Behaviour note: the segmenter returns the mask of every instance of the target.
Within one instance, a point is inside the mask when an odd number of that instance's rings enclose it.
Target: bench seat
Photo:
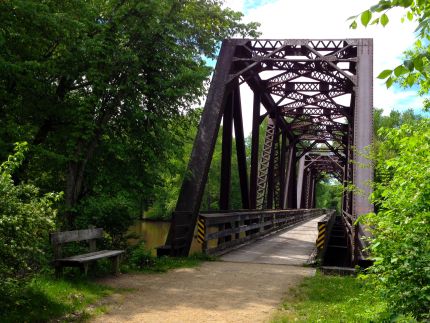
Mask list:
[[[119,274],[119,265],[121,257],[125,252],[124,250],[101,250],[97,251],[96,244],[96,239],[103,239],[103,228],[92,228],[86,229],[51,233],[50,238],[54,253],[54,257],[53,264],[55,267],[56,276],[61,278],[63,267],[80,267],[86,276],[90,263],[106,257],[111,261],[112,267],[112,272],[115,274]],[[87,253],[66,257],[62,257],[62,245],[71,242],[79,242],[81,241],[87,241],[89,246],[89,252]]]
[[[93,261],[104,258],[116,257],[124,253],[126,251],[122,250],[102,250],[100,251],[92,252],[84,254],[72,256],[70,257],[57,259],[54,261],[58,262],[70,264],[73,263],[84,263]]]

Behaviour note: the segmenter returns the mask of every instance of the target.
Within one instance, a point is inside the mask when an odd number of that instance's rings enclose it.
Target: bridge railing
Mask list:
[[[369,245],[368,239],[370,236],[370,234],[365,228],[362,224],[356,224],[353,216],[345,211],[342,211],[343,218],[343,222],[346,230],[348,239],[348,243],[350,250],[351,254],[353,257],[352,261],[357,264],[371,261],[368,254],[367,249]]]
[[[207,254],[221,254],[229,249],[247,242],[254,239],[268,234],[311,219],[325,214],[327,210],[321,209],[301,209],[297,210],[261,210],[233,212],[200,213],[198,221],[198,239],[203,245],[203,251]]]

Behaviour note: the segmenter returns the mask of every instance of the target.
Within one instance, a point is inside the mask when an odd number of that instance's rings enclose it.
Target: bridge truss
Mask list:
[[[372,68],[373,44],[371,39],[311,40],[288,40],[232,39],[223,42],[209,91],[189,164],[189,172],[183,183],[165,248],[170,255],[187,255],[190,248],[219,128],[222,120],[222,154],[219,203],[221,210],[230,210],[231,169],[233,128],[236,141],[236,150],[243,210],[253,210],[315,208],[315,185],[323,173],[330,174],[345,186],[342,202],[342,220],[346,229],[353,264],[363,260],[363,228],[354,224],[358,215],[373,211],[368,199],[373,171],[367,157],[366,147],[372,143]],[[242,112],[252,113],[252,138],[250,168],[247,164]],[[253,105],[244,107],[240,90],[247,84],[253,94]],[[261,125],[267,119],[266,133],[260,133]],[[264,146],[259,148],[260,136],[264,136]]]

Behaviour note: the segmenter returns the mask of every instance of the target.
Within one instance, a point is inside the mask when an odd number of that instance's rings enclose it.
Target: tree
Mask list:
[[[255,36],[256,24],[241,23],[241,14],[221,7],[221,0],[154,0],[146,1],[98,0],[92,1],[78,0],[71,2],[25,0],[13,0],[0,2],[0,130],[0,144],[6,151],[10,150],[10,143],[19,140],[27,140],[30,144],[30,152],[16,176],[16,180],[33,180],[44,192],[64,186],[65,196],[64,214],[69,226],[73,226],[80,211],[79,205],[84,199],[97,197],[101,201],[107,198],[116,198],[120,195],[136,206],[142,195],[150,201],[153,188],[160,179],[159,173],[178,141],[170,131],[172,123],[190,108],[204,92],[204,83],[210,72],[202,57],[214,57],[221,39],[237,34]]]
[[[214,149],[214,151],[203,196],[201,210],[219,210],[220,185],[221,171],[222,147],[222,138],[223,128],[221,125],[220,127]],[[239,174],[237,165],[236,142],[233,136],[232,141],[231,170],[229,204],[231,209],[236,210],[242,209],[242,203],[240,187]]]
[[[399,128],[401,125],[406,124],[412,125],[423,119],[423,117],[415,112],[411,109],[409,109],[403,112],[392,110],[389,115],[383,116],[383,109],[379,109],[375,108],[373,112],[374,137],[379,141],[384,140],[384,138],[380,136],[384,134],[377,131],[382,128]]]
[[[330,176],[326,174],[322,174],[321,179],[317,182],[316,187],[316,208],[323,208],[335,210],[340,214],[341,210],[341,206],[343,186],[336,180],[335,180]]]
[[[398,155],[401,153],[399,147],[383,145],[387,139],[387,129],[398,129],[403,125],[407,125],[413,127],[419,124],[420,121],[424,119],[421,115],[414,113],[414,111],[410,109],[403,112],[393,111],[387,116],[382,115],[383,111],[382,109],[374,109],[373,117],[374,129],[374,139],[372,147],[372,151],[374,163],[374,179],[375,183],[380,183],[386,175],[385,168],[380,166],[385,163],[385,161]]]
[[[416,34],[417,32],[417,39],[412,49],[408,50],[404,53],[404,62],[396,67],[392,69],[381,71],[377,78],[386,79],[386,84],[388,88],[395,82],[405,87],[410,87],[415,84],[419,85],[420,90],[419,93],[424,94],[428,93],[430,89],[430,71],[428,67],[430,66],[430,49],[429,45],[430,35],[430,5],[428,1],[422,0],[380,0],[378,3],[356,16],[350,17],[352,19],[351,28],[357,28],[357,24],[356,20],[360,17],[361,24],[365,26],[369,24],[380,24],[385,27],[389,22],[389,18],[387,14],[392,9],[397,7],[404,8],[406,12],[402,20],[406,20],[417,22]],[[429,110],[430,103],[427,99],[424,107]]]
[[[171,214],[175,209],[181,185],[186,172],[194,141],[197,131],[198,124],[201,115],[202,109],[196,109],[189,111],[186,115],[180,116],[172,126],[170,133],[174,134],[178,137],[175,141],[175,154],[166,155],[168,166],[161,173],[161,182],[154,186],[154,194],[153,201],[149,202],[149,208],[145,215],[147,218],[167,219],[171,219]]]

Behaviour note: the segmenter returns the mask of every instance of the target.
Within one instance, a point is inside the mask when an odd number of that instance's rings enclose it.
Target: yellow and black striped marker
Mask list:
[[[198,224],[197,222],[198,228],[197,241],[202,244],[205,242],[205,222],[203,218],[199,217]]]
[[[326,232],[326,227],[327,223],[323,222],[319,222],[321,223],[318,223],[318,237],[316,243],[318,249],[322,249],[324,245]]]

